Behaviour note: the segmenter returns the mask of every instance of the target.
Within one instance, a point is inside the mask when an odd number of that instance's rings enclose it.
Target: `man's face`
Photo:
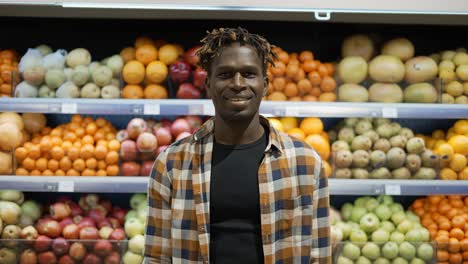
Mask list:
[[[266,80],[263,74],[262,68],[263,64],[255,49],[249,45],[242,46],[237,42],[223,48],[219,56],[212,61],[207,84],[207,91],[213,101],[217,115],[227,121],[231,120],[235,121],[248,120],[258,113],[260,103],[266,91]]]

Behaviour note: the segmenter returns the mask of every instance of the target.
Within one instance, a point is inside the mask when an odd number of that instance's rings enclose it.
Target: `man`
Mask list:
[[[207,122],[192,136],[176,142],[159,155],[152,170],[148,191],[149,209],[146,232],[145,261],[149,263],[331,263],[331,256],[328,215],[329,203],[327,180],[324,175],[319,155],[308,145],[274,129],[267,120],[259,115],[259,106],[268,86],[267,68],[275,58],[270,45],[263,37],[250,33],[241,28],[220,28],[208,33],[199,52],[201,66],[208,72],[207,91],[214,104],[215,116]]]

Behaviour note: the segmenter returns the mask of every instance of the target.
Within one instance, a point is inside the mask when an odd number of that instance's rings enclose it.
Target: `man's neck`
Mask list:
[[[261,124],[259,115],[255,115],[252,119],[248,121],[244,120],[240,121],[227,121],[216,115],[214,129],[215,139],[217,143],[228,145],[233,145],[246,144],[251,143],[257,140],[263,135],[265,130]]]

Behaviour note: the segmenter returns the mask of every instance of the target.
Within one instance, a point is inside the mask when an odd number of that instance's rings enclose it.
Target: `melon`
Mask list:
[[[433,80],[437,76],[438,70],[438,66],[432,58],[425,56],[419,56],[408,60],[405,64],[406,71],[405,80],[411,84],[420,82],[424,82]]]
[[[346,83],[350,83],[357,84],[363,81],[367,77],[368,67],[367,63],[362,57],[356,56],[350,56],[345,58],[339,63],[338,68],[338,74],[341,80]]]
[[[419,83],[413,84],[405,88],[404,93],[404,101],[408,103],[436,103],[438,98],[438,93],[434,86],[432,84],[425,82],[421,83]]]
[[[338,100],[344,102],[367,102],[369,97],[369,96],[368,92],[366,88],[360,85],[356,84],[344,84],[338,87]]]
[[[24,125],[26,131],[32,134],[37,133],[39,133],[46,125],[47,120],[44,114],[38,113],[23,113],[23,117]]]
[[[15,124],[18,128],[19,130],[23,130],[24,126],[23,120],[19,114],[12,112],[3,112],[5,113],[0,113],[0,125],[6,123],[10,123]]]
[[[405,38],[396,38],[385,43],[382,48],[381,53],[385,55],[390,55],[395,56],[402,60],[402,61],[406,61],[414,56],[415,50],[414,46],[411,41]]]
[[[0,175],[11,175],[13,174],[12,169],[12,155],[9,153],[1,152],[0,150]]]
[[[368,36],[360,34],[356,34],[358,35],[353,35],[345,39],[342,44],[342,57],[355,56],[361,56],[364,60],[369,61],[374,53],[374,45],[372,41]]]
[[[46,69],[42,66],[38,65],[32,67],[25,70],[22,75],[24,80],[31,85],[36,86],[40,86],[44,81],[44,80],[46,73]]]
[[[7,151],[12,151],[12,150],[20,145],[22,141],[22,135],[21,131],[15,124],[11,123],[5,123],[0,125],[0,150]]]
[[[403,92],[399,85],[395,84],[387,83],[375,83],[369,87],[369,100],[370,102],[393,103],[399,103],[403,101]]]
[[[405,73],[405,67],[401,60],[398,57],[390,55],[379,55],[372,60],[369,64],[369,74],[372,79],[378,82],[397,83],[404,79]]]

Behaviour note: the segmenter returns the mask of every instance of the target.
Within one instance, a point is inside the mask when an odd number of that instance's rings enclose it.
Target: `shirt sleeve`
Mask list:
[[[315,162],[315,166],[319,166],[314,174],[313,208],[313,215],[312,240],[311,263],[318,264],[331,264],[331,245],[330,234],[329,211],[329,198],[328,183],[321,160]]]
[[[172,256],[171,241],[171,196],[172,182],[166,167],[167,161],[167,151],[165,151],[159,155],[151,171],[148,187],[148,207],[147,224],[145,234],[145,247],[144,254],[145,258],[144,263],[171,263]]]

